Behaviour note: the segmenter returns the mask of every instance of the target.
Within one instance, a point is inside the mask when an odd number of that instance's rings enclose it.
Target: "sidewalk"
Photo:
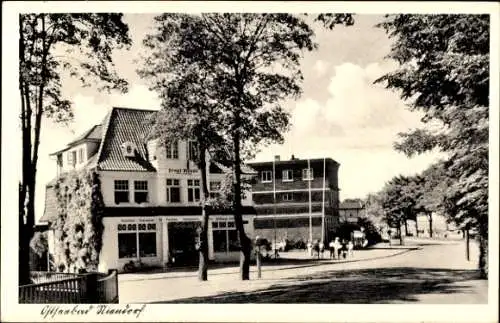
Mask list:
[[[355,250],[353,257],[339,260],[332,260],[328,258],[329,253],[325,252],[323,259],[313,258],[303,251],[293,251],[280,253],[280,257],[275,263],[275,260],[264,262],[261,269],[262,272],[293,269],[319,266],[329,264],[340,264],[380,259],[396,256],[419,248],[416,246],[385,246],[382,244],[368,249]],[[196,268],[188,268],[184,269],[175,269],[175,271],[170,271],[155,273],[146,273],[148,272],[120,274],[118,279],[122,282],[147,280],[166,279],[193,277],[197,277],[197,273]],[[228,264],[228,266],[222,268],[218,267],[208,269],[210,276],[217,275],[235,274],[239,272],[239,268],[238,264]],[[255,264],[251,264],[250,273],[256,273],[257,269]]]

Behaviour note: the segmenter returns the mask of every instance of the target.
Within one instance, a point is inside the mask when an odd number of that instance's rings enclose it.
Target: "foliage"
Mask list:
[[[30,245],[31,249],[41,258],[43,254],[48,251],[48,244],[47,233],[45,232],[36,232],[31,240]]]
[[[407,133],[395,147],[409,155],[423,152],[435,148],[447,153],[449,157],[445,164],[446,176],[450,179],[451,185],[447,193],[444,205],[447,212],[455,222],[465,227],[474,227],[479,229],[480,237],[487,241],[488,229],[488,161],[489,61],[490,21],[488,15],[402,15],[390,15],[380,26],[385,29],[394,42],[389,56],[400,63],[399,69],[380,78],[377,82],[386,82],[387,87],[400,91],[401,97],[409,102],[410,108],[424,113],[423,121],[428,123],[432,121],[442,125],[438,130],[422,129]],[[480,257],[484,256],[483,250]]]
[[[99,256],[102,246],[102,236],[104,228],[102,224],[102,220],[104,205],[98,176],[95,172],[87,170],[70,172],[58,178],[54,188],[56,192],[58,217],[52,225],[55,238],[55,264],[60,271],[77,272],[83,270],[96,270],[99,262]]]
[[[406,219],[415,219],[417,212],[417,203],[415,198],[416,184],[408,177],[400,175],[390,180],[385,186],[381,195],[382,201],[382,207],[384,211],[387,223],[392,227],[399,227]]]
[[[34,209],[36,177],[42,118],[48,118],[58,122],[69,122],[73,117],[70,100],[64,98],[62,92],[63,76],[67,74],[80,80],[83,86],[98,85],[99,90],[115,90],[125,91],[128,83],[115,73],[111,55],[114,48],[129,47],[131,41],[128,35],[128,27],[122,20],[122,14],[112,13],[75,13],[71,14],[57,13],[31,13],[19,15],[19,86],[21,102],[22,157],[22,178],[18,204],[27,206],[19,214],[20,229],[19,250],[19,283],[24,284],[29,282],[28,259],[29,242],[32,236],[35,218]]]

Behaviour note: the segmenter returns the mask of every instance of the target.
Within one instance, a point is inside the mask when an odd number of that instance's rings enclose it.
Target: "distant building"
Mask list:
[[[254,220],[255,234],[273,241],[275,236],[278,241],[285,239],[295,242],[300,240],[308,242],[311,228],[313,240],[322,238],[322,218],[324,209],[324,232],[325,242],[329,240],[338,226],[339,189],[338,184],[338,170],[340,164],[330,158],[310,159],[300,159],[293,157],[289,160],[282,160],[277,155],[274,161],[257,162],[247,164],[257,172],[257,177],[252,186],[252,196],[255,209],[257,214]],[[313,221],[310,227],[310,217]],[[324,177],[324,167],[326,172]]]
[[[358,223],[358,219],[366,214],[364,205],[361,200],[355,199],[347,199],[340,203],[339,212],[339,219],[341,223]]]
[[[158,146],[157,141],[146,139],[153,127],[148,121],[157,112],[135,109],[113,108],[100,125],[94,126],[78,138],[72,141],[63,149],[52,154],[57,162],[57,176],[71,170],[84,168],[93,169],[99,174],[105,206],[103,221],[104,226],[103,245],[100,256],[100,265],[105,269],[122,269],[127,262],[141,260],[144,264],[162,266],[168,263],[184,261],[188,263],[195,263],[199,260],[196,249],[197,229],[201,223],[200,190],[200,172],[193,160],[197,152],[195,143],[191,141],[175,141],[168,147]],[[233,216],[229,211],[211,215],[208,228],[209,242],[209,259],[217,261],[235,260],[239,259],[239,244]],[[51,223],[57,215],[56,198],[54,187],[57,177],[47,185],[44,216],[39,221]],[[228,169],[222,165],[208,161],[209,187],[211,193],[217,193]],[[251,237],[253,236],[253,219],[255,215],[250,191],[243,203],[243,216],[245,232]],[[250,168],[243,166],[244,177],[254,174]],[[49,245],[52,252],[54,248],[54,238],[51,234]]]

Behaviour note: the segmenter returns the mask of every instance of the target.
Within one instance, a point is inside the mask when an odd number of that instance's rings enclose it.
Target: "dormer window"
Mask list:
[[[126,157],[134,157],[136,153],[137,149],[136,145],[134,143],[130,142],[124,142],[121,146],[123,155]]]

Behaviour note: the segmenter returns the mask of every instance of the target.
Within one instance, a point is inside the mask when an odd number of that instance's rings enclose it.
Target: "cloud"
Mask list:
[[[396,93],[374,84],[374,80],[392,70],[393,66],[388,64],[371,63],[364,67],[350,63],[344,63],[333,68],[330,76],[330,80],[324,90],[329,95],[323,104],[309,97],[299,101],[291,109],[292,128],[285,136],[285,145],[270,145],[257,155],[257,160],[270,160],[275,155],[281,155],[283,159],[288,159],[293,154],[299,158],[312,158],[331,157],[340,163],[339,182],[342,198],[351,197],[362,197],[369,192],[378,191],[386,181],[399,174],[411,175],[424,170],[430,163],[443,156],[435,153],[428,153],[411,159],[393,150],[393,143],[397,138],[397,134],[422,125],[419,113],[408,111]]]
[[[331,64],[330,63],[320,59],[318,60],[316,60],[313,66],[313,70],[315,71],[317,76],[321,76],[327,73],[328,73],[328,68],[329,68]]]

